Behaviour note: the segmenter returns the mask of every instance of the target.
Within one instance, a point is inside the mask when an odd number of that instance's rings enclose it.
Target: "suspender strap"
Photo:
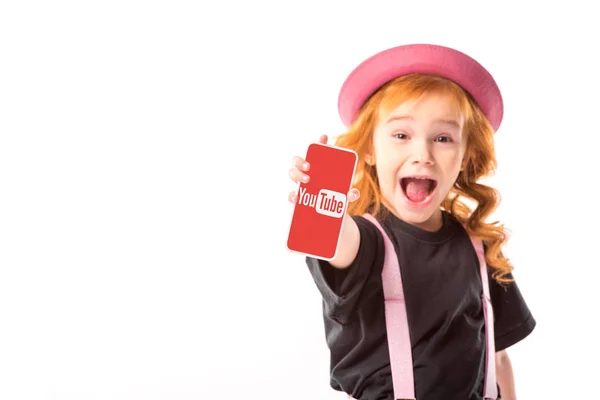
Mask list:
[[[408,326],[405,301],[399,264],[393,244],[377,220],[367,213],[364,217],[369,220],[382,232],[385,248],[385,254],[382,278],[385,303],[385,312],[388,344],[390,356],[394,395],[394,399],[415,399],[412,353],[412,349]]]
[[[485,319],[486,343],[486,368],[484,384],[484,398],[494,400],[498,397],[497,389],[495,365],[495,351],[494,328],[494,319],[489,288],[487,269],[482,241],[471,238],[471,240],[478,256],[480,267],[480,274],[483,288],[482,301]]]
[[[406,307],[398,258],[393,245],[388,236],[378,221],[370,213],[362,216],[372,222],[380,231],[384,240],[385,252],[382,280],[385,302],[385,311],[387,334],[394,393],[395,400],[406,399],[412,400],[416,399],[414,392],[414,381],[412,355],[412,349],[408,326]],[[483,290],[482,299],[485,320],[486,340],[486,362],[484,384],[484,399],[489,400],[497,400],[497,392],[495,366],[495,349],[493,329],[493,313],[489,290],[487,267],[485,260],[483,245],[480,240],[471,239],[479,261],[481,273],[480,273]]]

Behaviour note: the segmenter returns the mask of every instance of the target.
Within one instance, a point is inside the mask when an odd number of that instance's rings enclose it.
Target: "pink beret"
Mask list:
[[[473,97],[489,121],[495,132],[499,128],[503,115],[503,101],[499,88],[490,73],[476,61],[462,52],[442,46],[426,44],[411,44],[392,48],[378,53],[364,61],[352,71],[343,84],[339,94],[338,105],[339,113],[343,123],[348,127],[353,123],[363,103],[378,89],[387,82],[397,77],[413,73],[421,73],[438,75],[449,79],[457,83]]]

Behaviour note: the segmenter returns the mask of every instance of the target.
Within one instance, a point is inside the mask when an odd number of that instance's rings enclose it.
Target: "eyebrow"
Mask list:
[[[441,123],[443,124],[455,126],[455,127],[460,129],[461,125],[454,119],[450,119],[440,118],[433,121],[436,123]],[[386,124],[395,121],[409,120],[414,121],[413,117],[409,115],[400,115],[396,116],[393,116],[389,118],[386,122]]]

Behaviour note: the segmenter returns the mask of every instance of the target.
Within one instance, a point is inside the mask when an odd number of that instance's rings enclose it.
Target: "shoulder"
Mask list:
[[[321,260],[311,257],[306,257],[306,261],[311,270],[318,269],[322,271],[329,271],[334,274],[342,274],[351,273],[358,268],[367,264],[372,264],[384,252],[383,237],[382,233],[373,222],[366,217],[357,215],[351,217],[357,225],[360,233],[360,243],[358,253],[353,263],[348,268],[340,269],[331,266],[327,261]]]
[[[529,307],[513,273],[510,273],[505,277],[512,281],[504,284],[499,283],[492,277],[493,269],[487,266],[489,288],[490,292],[490,297],[494,314],[496,351],[503,350],[519,342],[531,334],[536,325],[536,321]]]
[[[363,216],[351,216],[357,224],[360,232],[360,243],[358,252],[354,261],[349,267],[342,269],[333,267],[329,262],[311,257],[306,257],[306,263],[313,279],[323,298],[327,315],[343,323],[347,319],[356,306],[363,288],[368,281],[377,274],[381,274],[385,252],[382,234],[375,225]]]
[[[369,241],[377,241],[382,240],[382,235],[379,229],[373,221],[375,218],[368,215],[355,215],[351,217],[357,224],[359,228],[361,235],[361,241],[364,234],[364,240]],[[381,221],[377,220],[381,227],[385,226]]]
[[[536,321],[518,285],[513,273],[510,273],[506,276],[511,282],[504,284],[498,282],[492,276],[494,269],[486,264],[487,280],[494,316],[494,324],[496,351],[501,351],[519,342],[531,334],[536,325]],[[487,253],[487,245],[481,241],[469,237],[473,249],[476,255],[479,251],[482,257]]]

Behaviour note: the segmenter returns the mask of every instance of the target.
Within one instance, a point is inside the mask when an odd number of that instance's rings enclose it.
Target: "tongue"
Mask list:
[[[425,200],[429,193],[430,183],[430,179],[424,179],[406,178],[406,194],[409,200],[416,202],[421,202]]]

